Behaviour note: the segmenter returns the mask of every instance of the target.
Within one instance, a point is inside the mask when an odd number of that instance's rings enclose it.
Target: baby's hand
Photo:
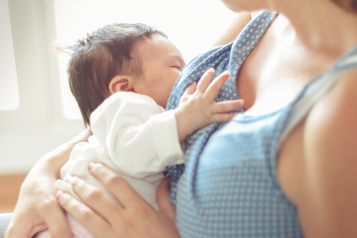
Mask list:
[[[195,131],[204,127],[205,127],[214,122],[229,122],[235,115],[235,113],[227,113],[243,106],[243,100],[225,101],[216,103],[214,100],[223,85],[230,76],[230,72],[224,72],[220,75],[210,84],[211,79],[215,73],[214,69],[210,69],[203,75],[196,88],[196,82],[192,83],[186,90],[180,99],[179,106],[174,111],[176,119],[179,138],[180,142],[184,141],[186,137],[190,135]]]

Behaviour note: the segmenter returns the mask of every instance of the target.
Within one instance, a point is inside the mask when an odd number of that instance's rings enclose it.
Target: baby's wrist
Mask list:
[[[177,130],[180,143],[181,142],[185,141],[186,138],[194,132],[194,129],[193,129],[187,114],[184,109],[180,108],[179,108],[174,109],[175,120],[176,118]]]

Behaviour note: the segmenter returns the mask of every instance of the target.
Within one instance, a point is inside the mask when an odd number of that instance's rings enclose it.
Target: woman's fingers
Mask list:
[[[242,100],[235,100],[233,101],[227,101],[215,103],[211,108],[211,112],[215,114],[217,113],[221,113],[228,112],[241,108],[244,106],[244,101]]]
[[[167,177],[163,179],[160,184],[157,191],[156,198],[158,203],[159,209],[160,212],[164,214],[170,218],[174,220],[176,219],[176,210],[175,208],[170,201],[171,187],[171,178],[169,177]]]
[[[57,201],[55,201],[56,204],[51,207],[48,207],[47,211],[43,211],[49,214],[48,215],[45,220],[52,238],[66,238],[66,237],[70,238],[74,237],[67,220],[65,215],[62,209]]]
[[[218,93],[225,83],[229,78],[230,77],[230,73],[227,71],[225,71],[216,78],[214,80],[208,87],[204,94],[206,98],[210,101],[214,101],[214,100]]]
[[[215,72],[216,71],[212,68],[208,70],[207,70],[203,75],[198,83],[197,87],[197,91],[202,94],[204,94],[207,88],[210,83],[213,76]]]
[[[58,238],[67,237],[72,238],[73,236],[71,229],[70,229],[64,214],[63,210],[59,205],[55,195],[57,189],[54,185],[56,179],[53,171],[50,170],[51,166],[44,160],[40,160],[34,167],[26,178],[22,186],[17,204],[12,219],[6,232],[6,237],[31,237],[37,233],[48,228],[51,233],[53,238]],[[61,152],[56,149],[53,153],[60,154]]]
[[[94,210],[101,216],[108,221],[112,220],[115,215],[119,213],[121,208],[102,191],[98,188],[91,185],[83,181],[82,179],[68,175],[67,174],[64,181],[72,186],[74,191],[79,198],[87,205]]]
[[[124,178],[109,168],[105,165],[100,163],[91,163],[89,166],[89,170],[93,176],[101,182],[113,195],[124,207],[129,207],[134,204],[138,202],[146,202],[132,187]]]
[[[62,207],[70,214],[79,222],[85,226],[94,236],[99,237],[110,237],[110,232],[112,232],[112,229],[109,223],[100,216],[85,205],[80,202],[69,194],[58,191],[57,198]],[[100,204],[103,206],[104,204]]]
[[[61,192],[57,192],[57,198],[62,207],[77,220],[82,224],[95,236],[99,238],[116,237],[179,237],[179,234],[172,219],[157,211],[151,206],[139,195],[131,187],[124,179],[106,166],[100,163],[91,163],[89,169],[93,176],[103,183],[124,206],[124,208],[117,206],[117,210],[108,205],[108,201],[104,202],[99,202],[106,196],[98,195],[93,196],[93,199],[87,199],[91,196],[85,194],[87,190],[91,191],[91,185],[76,177],[71,183],[75,192],[84,202],[84,204],[73,197],[69,194]],[[104,208],[109,209],[111,213],[115,214],[112,219],[106,219],[101,215]],[[162,190],[164,197],[168,198],[168,194],[166,190]],[[172,210],[167,210],[172,215]],[[90,204],[96,201],[96,205]],[[89,192],[91,195],[96,193]]]

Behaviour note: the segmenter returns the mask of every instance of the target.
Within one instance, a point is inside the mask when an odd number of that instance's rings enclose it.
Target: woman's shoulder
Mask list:
[[[333,87],[322,97],[316,103],[311,110],[307,118],[307,126],[311,125],[311,132],[327,133],[336,135],[341,134],[341,136],[348,134],[344,133],[340,133],[342,129],[352,127],[346,131],[357,130],[357,68],[348,71],[341,75]],[[357,133],[355,133],[356,138],[357,140]],[[320,128],[320,130],[316,129]]]
[[[356,201],[357,191],[355,184],[357,180],[357,103],[357,69],[353,69],[342,75],[333,87],[314,105],[306,119],[304,133],[305,175],[305,187],[307,192],[304,196],[310,200],[309,204],[321,204],[310,212],[315,213],[315,218],[323,216],[326,218],[322,219],[319,224],[329,228],[325,231],[331,234],[336,232],[335,228],[339,227],[338,230],[346,232],[346,234],[339,234],[344,237],[348,237],[352,234],[350,230],[342,228],[349,220],[357,220],[357,205]],[[307,224],[306,230],[312,232],[316,228]],[[310,205],[304,204],[305,209]]]
[[[302,122],[293,130],[280,153],[280,159],[284,157],[291,160],[279,160],[277,168],[281,185],[285,193],[297,207],[299,211],[299,217],[302,223],[305,236],[328,237],[336,237],[336,233],[340,237],[352,237],[354,231],[347,229],[349,221],[357,220],[357,188],[354,183],[357,179],[357,90],[357,69],[352,69],[340,76],[333,86],[316,102]],[[317,227],[325,227],[320,229]]]
[[[325,135],[320,139],[325,140],[331,139],[335,141],[334,145],[329,149],[335,148],[339,143],[342,147],[343,141],[347,147],[349,143],[347,140],[354,139],[357,144],[357,68],[348,71],[341,76],[335,84],[313,107],[307,119],[307,124],[308,128],[311,128],[311,133],[316,133],[319,135]],[[310,133],[309,129],[307,133]],[[338,137],[340,141],[337,141]]]

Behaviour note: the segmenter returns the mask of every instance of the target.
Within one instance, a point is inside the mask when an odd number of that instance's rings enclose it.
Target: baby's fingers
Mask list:
[[[242,100],[236,100],[232,101],[227,101],[215,103],[211,108],[211,112],[214,114],[221,113],[229,112],[243,107],[244,105],[244,101]]]
[[[207,70],[203,75],[198,83],[197,87],[197,91],[203,94],[204,94],[207,88],[210,83],[213,76],[215,72],[216,71],[212,68],[208,70]]]
[[[229,121],[237,114],[235,113],[222,113],[220,114],[214,114],[212,117],[212,121],[215,122],[224,123]]]
[[[225,83],[229,78],[230,77],[230,73],[227,71],[225,71],[216,78],[208,87],[205,93],[204,94],[206,98],[210,101],[213,101],[217,95],[219,91]]]
[[[197,86],[196,82],[194,82],[189,86],[187,87],[182,96],[186,95],[190,95],[194,93],[196,90],[196,86]]]

